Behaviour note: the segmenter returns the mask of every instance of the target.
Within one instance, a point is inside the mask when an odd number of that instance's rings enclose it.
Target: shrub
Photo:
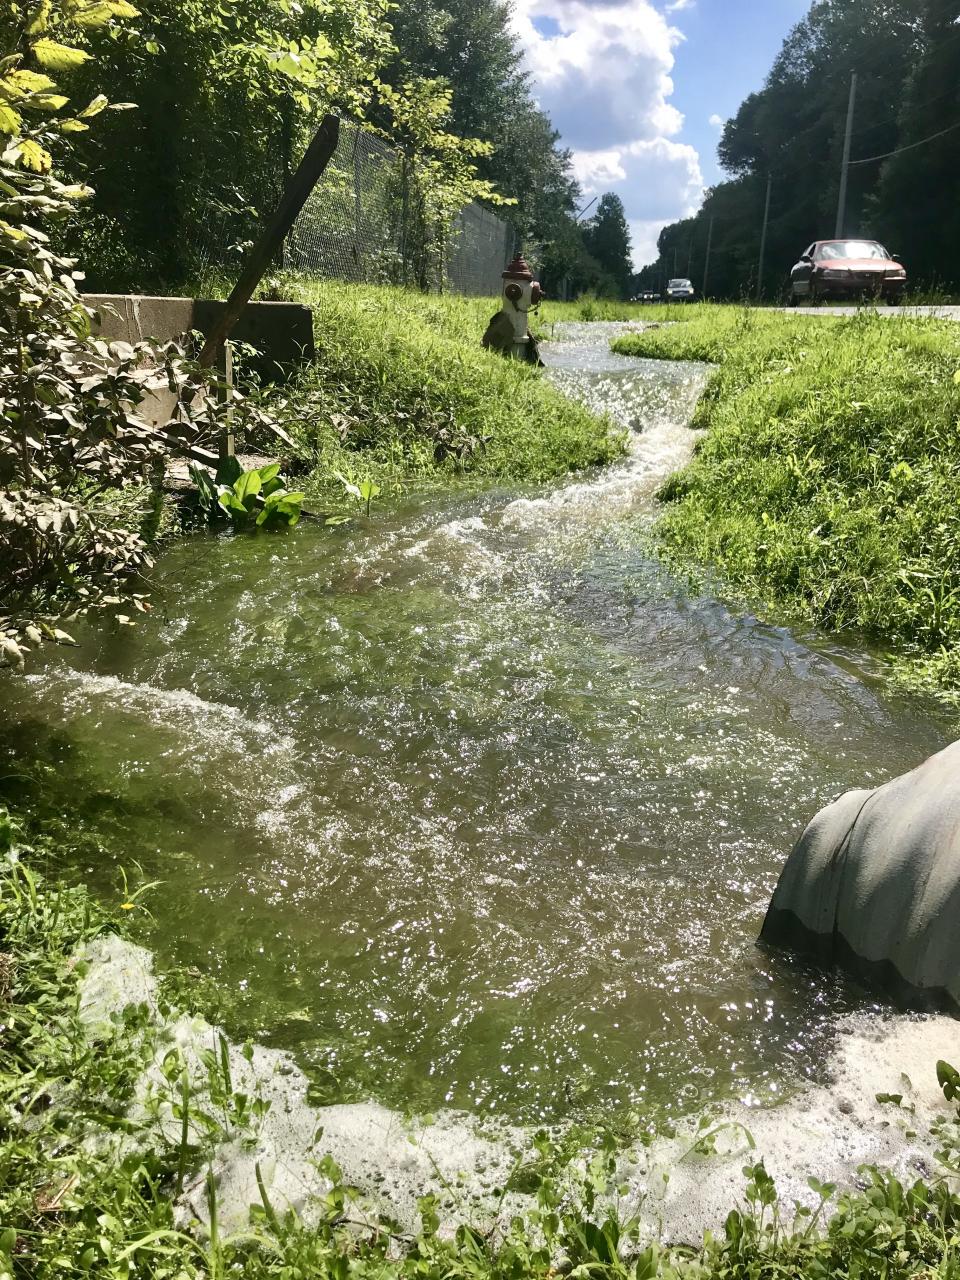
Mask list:
[[[59,114],[67,103],[49,75],[24,68],[25,58],[53,70],[70,69],[90,55],[60,42],[79,31],[120,21],[136,12],[125,0],[100,0],[88,4],[59,0],[33,9],[14,4],[1,32],[9,41],[0,68],[0,129],[8,138],[0,159],[0,419],[0,663],[21,665],[25,649],[44,640],[69,641],[55,621],[93,609],[146,608],[140,587],[150,562],[145,528],[119,518],[116,492],[141,488],[155,505],[168,452],[179,450],[175,441],[150,427],[139,411],[154,388],[180,392],[175,432],[196,439],[215,430],[225,407],[210,375],[196,368],[178,345],[106,343],[92,336],[92,314],[78,296],[76,264],[53,251],[50,232],[70,215],[87,189],[63,184],[52,173],[52,155],[63,134],[81,130],[109,104],[100,95],[74,118]]]

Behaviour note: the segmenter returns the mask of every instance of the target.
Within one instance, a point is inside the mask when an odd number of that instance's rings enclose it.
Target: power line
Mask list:
[[[905,121],[901,110],[896,113],[876,120],[869,124],[860,126],[853,131],[855,137],[892,124],[896,124],[901,127],[905,123],[909,123],[909,118]],[[921,111],[946,97],[956,98],[958,91],[958,86],[954,85],[944,91],[929,98],[919,101],[908,101],[906,105],[913,112]]]
[[[914,149],[960,128],[960,121],[936,133],[918,141],[882,154],[854,161],[849,162],[850,166],[868,164]]]

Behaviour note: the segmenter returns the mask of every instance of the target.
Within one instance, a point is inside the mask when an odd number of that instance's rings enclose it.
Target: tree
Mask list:
[[[389,125],[385,134],[399,149],[408,225],[403,240],[416,246],[412,264],[415,282],[425,290],[433,280],[443,281],[442,259],[446,253],[448,234],[457,213],[470,201],[478,198],[499,206],[510,202],[496,192],[491,183],[479,177],[474,159],[488,155],[492,144],[477,139],[460,137],[449,131],[452,92],[445,81],[420,79],[405,83],[398,91],[384,84],[380,88],[380,101],[388,109]]]
[[[895,104],[913,73],[920,42],[922,0],[815,0],[805,18],[789,33],[761,90],[748,96],[725,126],[718,150],[719,160],[733,180],[713,188],[697,218],[694,246],[705,244],[707,220],[714,217],[711,294],[733,298],[754,289],[767,176],[773,178],[763,294],[776,298],[798,253],[813,240],[834,234],[844,129],[851,74],[858,72],[858,90],[853,142],[853,159],[875,156],[896,148],[901,126]],[[881,161],[850,166],[846,233],[875,235],[881,221],[877,198]]]
[[[377,73],[391,50],[386,0],[237,0],[226,6],[200,0],[143,0],[136,27],[108,40],[94,34],[90,42],[97,72],[115,95],[136,102],[136,110],[109,121],[107,128],[77,138],[70,162],[74,172],[86,175],[96,189],[92,216],[76,226],[72,247],[81,255],[94,286],[177,287],[198,273],[208,260],[223,264],[222,250],[251,238],[263,213],[275,206],[285,178],[321,113],[331,108],[356,119],[364,119],[377,86]],[[79,95],[88,90],[93,62],[74,72],[70,88]]]
[[[547,116],[535,105],[522,64],[522,51],[511,26],[510,6],[502,0],[425,0],[417,5],[399,5],[390,18],[396,50],[380,77],[397,88],[412,77],[443,80],[450,86],[450,129],[456,134],[489,143],[489,150],[476,158],[477,173],[512,203],[500,212],[514,227],[532,262],[546,263],[545,275],[555,284],[571,271],[579,249],[579,237],[571,220],[579,190],[570,173],[570,153],[559,146],[559,137]]]
[[[960,120],[960,0],[927,0],[923,12],[921,50],[902,101],[897,142],[900,149],[883,167],[877,201],[878,221],[893,250],[906,254],[913,278],[960,288],[960,130],[940,132]]]
[[[612,281],[620,297],[628,295],[632,274],[630,236],[622,200],[616,193],[607,193],[601,196],[596,213],[584,229],[584,246]]]

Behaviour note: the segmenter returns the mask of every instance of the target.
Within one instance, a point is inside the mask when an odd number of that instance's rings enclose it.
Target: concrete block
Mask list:
[[[178,338],[193,330],[207,335],[225,304],[221,301],[159,296],[84,294],[84,302],[97,312],[99,322],[96,331],[107,340],[134,343],[147,339],[166,341]],[[252,365],[263,378],[275,380],[314,357],[313,319],[310,307],[290,302],[252,302],[247,304],[231,336],[233,341],[249,344],[257,349],[259,357]]]

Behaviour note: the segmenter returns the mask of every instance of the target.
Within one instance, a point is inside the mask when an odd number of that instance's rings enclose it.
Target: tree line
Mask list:
[[[166,0],[123,0],[110,21],[80,33],[79,56],[61,68],[65,94],[81,99],[107,84],[112,102],[132,104],[128,111],[111,111],[94,131],[81,126],[69,135],[60,165],[69,176],[92,187],[93,195],[68,226],[62,249],[78,258],[92,290],[176,291],[192,284],[212,267],[229,271],[239,260],[244,237],[226,235],[214,262],[202,228],[251,227],[273,207],[323,113],[331,110],[386,139],[404,157],[405,174],[419,180],[418,200],[410,203],[422,218],[449,219],[452,208],[474,197],[487,201],[514,227],[517,243],[530,251],[549,289],[622,293],[629,285],[628,247],[611,257],[607,206],[585,222],[577,219],[580,192],[558,134],[534,99],[510,19],[508,0],[428,0],[398,7],[383,0]],[[22,47],[31,5],[14,3],[0,18],[0,38],[8,48]]]
[[[834,236],[851,77],[857,75],[844,234],[878,239],[903,259],[913,286],[953,292],[960,284],[960,0],[815,0],[808,13],[787,36],[761,90],[748,96],[724,127],[718,150],[721,165],[731,178],[709,189],[697,215],[665,227],[658,241],[658,261],[642,271],[634,287],[657,287],[668,275],[687,274],[712,297],[731,299],[759,294],[770,299],[783,295],[790,267],[811,241]],[[762,273],[760,251],[768,181],[770,192],[769,220]]]

